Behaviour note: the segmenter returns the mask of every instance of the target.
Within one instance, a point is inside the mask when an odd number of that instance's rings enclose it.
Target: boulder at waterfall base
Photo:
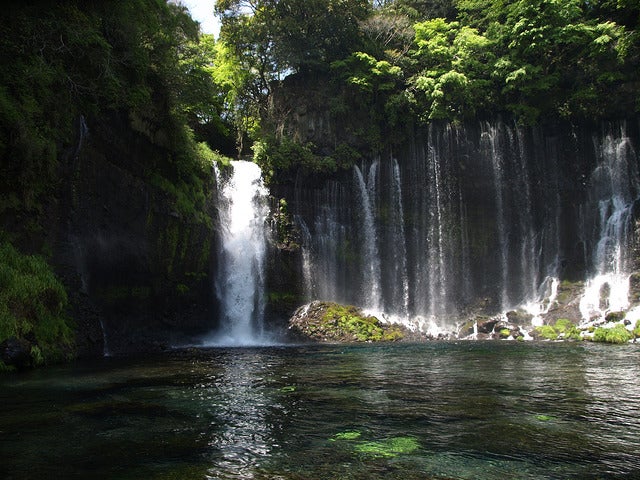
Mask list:
[[[297,309],[289,321],[289,333],[296,339],[318,342],[339,343],[394,341],[412,339],[415,333],[400,325],[384,323],[374,316],[367,315],[358,307],[328,302],[314,301]]]

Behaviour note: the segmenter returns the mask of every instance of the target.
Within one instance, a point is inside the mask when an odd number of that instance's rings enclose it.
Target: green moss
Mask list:
[[[555,330],[559,333],[565,333],[573,324],[569,319],[563,318],[561,318],[556,320],[556,322],[554,326]]]
[[[401,339],[404,335],[400,329],[390,326],[387,328],[383,328],[378,319],[373,316],[361,316],[360,310],[353,306],[348,306],[336,304],[329,304],[322,319],[324,324],[333,327],[337,336],[352,336],[357,342],[378,341],[393,341]]]
[[[509,329],[505,328],[504,328],[500,330],[499,333],[500,338],[507,338],[511,335],[511,331]]]
[[[560,318],[555,322],[554,328],[558,334],[562,334],[562,337],[566,340],[581,340],[582,338],[580,334],[580,331],[575,324],[571,322],[571,320],[564,318]]]
[[[535,330],[539,337],[548,340],[557,340],[558,336],[558,333],[553,326],[549,325],[543,325],[535,328]]]
[[[0,342],[12,337],[23,339],[28,338],[32,346],[31,352],[33,363],[40,364],[65,359],[72,356],[74,334],[71,321],[66,314],[68,302],[66,291],[44,259],[38,256],[21,254],[10,243],[2,242],[0,246]]]
[[[203,224],[212,228],[212,221],[203,209],[206,199],[205,193],[206,188],[203,181],[200,178],[193,174],[189,176],[188,181],[180,180],[174,182],[164,177],[156,172],[150,177],[150,183],[170,197],[171,197],[171,204],[175,206],[176,212],[186,220],[199,224]]]
[[[553,417],[552,417],[548,415],[540,414],[535,417],[538,421],[540,421],[545,422],[553,420]]]
[[[634,338],[640,338],[640,320],[637,320],[634,328],[633,331]]]
[[[609,328],[600,327],[596,328],[593,334],[593,341],[598,342],[618,344],[623,344],[628,342],[633,339],[633,334],[626,329],[624,325],[619,324]]]

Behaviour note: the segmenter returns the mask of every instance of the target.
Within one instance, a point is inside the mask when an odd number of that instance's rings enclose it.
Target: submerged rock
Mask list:
[[[367,315],[358,307],[328,302],[314,301],[297,309],[289,321],[288,331],[294,338],[319,342],[338,343],[392,341],[409,340],[415,340],[416,334],[402,325],[384,323],[374,316]]]

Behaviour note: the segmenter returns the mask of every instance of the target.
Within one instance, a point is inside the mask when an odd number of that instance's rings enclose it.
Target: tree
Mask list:
[[[461,21],[477,28],[493,42],[496,61],[492,76],[508,110],[527,122],[535,122],[543,112],[566,116],[601,116],[614,110],[624,111],[624,103],[629,96],[623,92],[625,82],[635,75],[625,67],[629,54],[630,37],[624,27],[606,19],[597,18],[594,14],[604,2],[585,2],[578,0],[460,0],[458,4]],[[622,99],[620,103],[611,101],[611,97]],[[612,95],[616,91],[621,95]]]
[[[269,81],[270,76],[278,78],[293,72],[308,72],[326,69],[331,61],[342,58],[349,54],[358,41],[359,35],[359,22],[365,18],[370,11],[369,1],[362,0],[219,0],[216,5],[216,11],[222,18],[221,36],[229,45],[233,45],[244,61],[252,61],[255,68]]]
[[[447,22],[443,17],[415,24],[415,48],[411,53],[421,67],[420,71],[409,80],[411,84],[423,97],[419,102],[427,105],[423,116],[428,119],[460,119],[472,115],[479,109],[486,107],[491,99],[490,76],[491,66],[494,60],[491,41],[473,28],[462,25],[458,22]]]

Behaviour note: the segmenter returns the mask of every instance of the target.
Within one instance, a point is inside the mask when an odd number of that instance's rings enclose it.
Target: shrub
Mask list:
[[[562,334],[564,339],[569,340],[581,340],[582,338],[579,330],[576,325],[572,323],[569,319],[563,318],[559,318],[556,322],[554,326],[555,331],[559,334]]]
[[[549,325],[544,325],[536,327],[535,331],[539,337],[549,340],[557,340],[558,336],[558,333],[553,326]]]
[[[611,328],[599,327],[595,329],[593,336],[593,341],[598,342],[621,344],[629,342],[633,337],[632,333],[627,330],[624,325],[618,324]]]
[[[64,287],[55,276],[47,262],[41,257],[33,255],[23,255],[7,242],[0,242],[0,342],[12,337],[27,339],[32,344],[31,355],[34,364],[44,363],[61,360],[72,356],[73,332],[70,319],[66,315],[68,300]]]

